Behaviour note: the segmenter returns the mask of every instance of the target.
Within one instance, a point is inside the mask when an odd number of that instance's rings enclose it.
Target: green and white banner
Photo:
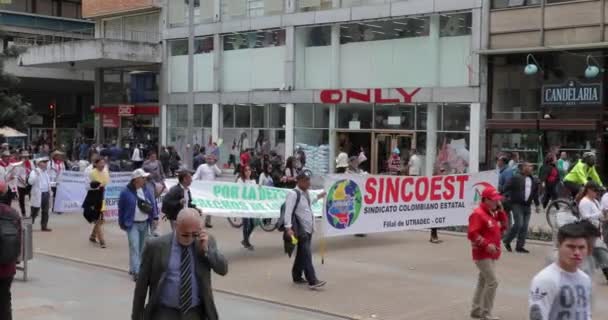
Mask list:
[[[197,180],[192,183],[190,189],[193,200],[193,204],[198,208],[202,209],[203,213],[214,216],[227,217],[273,218],[278,218],[280,215],[280,208],[285,201],[287,194],[291,189],[285,189],[249,184],[227,182],[211,181],[203,181]],[[323,201],[319,201],[311,206],[316,217],[322,217]],[[323,190],[310,190],[311,200]],[[167,187],[169,188],[176,183],[175,179],[171,182],[167,181]],[[300,201],[306,201],[302,197]]]

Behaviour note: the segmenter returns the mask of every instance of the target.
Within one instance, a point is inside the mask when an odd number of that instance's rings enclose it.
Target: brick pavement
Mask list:
[[[428,243],[428,232],[405,232],[371,235],[366,238],[343,237],[328,240],[325,264],[321,266],[318,248],[319,240],[315,240],[315,263],[320,278],[329,281],[326,289],[316,293],[290,283],[291,260],[283,254],[279,232],[269,233],[256,229],[252,238],[256,251],[250,252],[240,247],[241,231],[230,227],[224,218],[214,218],[215,227],[211,231],[217,238],[221,249],[230,260],[230,271],[227,277],[214,277],[214,287],[217,289],[351,317],[357,319],[423,320],[428,319],[467,319],[469,305],[476,278],[476,271],[470,260],[469,244],[464,237],[443,234],[444,243],[437,245]],[[51,215],[52,233],[34,232],[34,246],[36,251],[85,261],[127,270],[128,260],[126,236],[114,222],[105,225],[108,249],[101,249],[89,243],[88,238],[91,228],[79,214]],[[530,278],[544,266],[545,257],[551,247],[531,244],[528,248],[533,252],[528,256],[513,254],[506,254],[498,267],[500,283],[495,312],[506,320],[526,319],[527,293]],[[596,275],[595,301],[605,301],[608,297],[608,286]],[[596,312],[608,313],[608,304],[595,304]],[[161,228],[168,232],[168,224],[164,223]]]

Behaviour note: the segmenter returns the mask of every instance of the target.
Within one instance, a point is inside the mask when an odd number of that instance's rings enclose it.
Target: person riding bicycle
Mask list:
[[[582,158],[572,169],[564,178],[564,185],[570,192],[573,198],[577,197],[576,196],[588,181],[594,181],[601,187],[603,186],[602,182],[597,172],[595,167],[596,161],[596,157],[595,153],[591,152],[585,152]]]

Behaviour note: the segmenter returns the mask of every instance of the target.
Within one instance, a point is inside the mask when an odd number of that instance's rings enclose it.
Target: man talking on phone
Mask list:
[[[471,318],[487,320],[499,320],[492,313],[498,282],[496,277],[495,266],[496,261],[500,258],[501,250],[501,238],[507,226],[507,216],[500,202],[503,198],[497,190],[493,186],[488,186],[483,191],[481,195],[482,201],[469,217],[468,238],[471,242],[472,246],[472,254],[473,260],[479,271],[478,281],[473,300]]]
[[[228,271],[227,261],[219,251],[214,237],[208,235],[198,210],[186,208],[178,212],[175,229],[173,233],[149,240],[144,248],[142,256],[142,262],[134,293],[132,312],[132,320],[217,320],[218,316],[213,297],[211,285],[211,270],[220,275],[225,276]],[[146,297],[150,297],[146,305]]]

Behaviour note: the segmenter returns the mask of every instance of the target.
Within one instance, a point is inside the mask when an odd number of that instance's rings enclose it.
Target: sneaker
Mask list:
[[[531,252],[524,248],[516,248],[516,252],[521,253],[527,254]]]
[[[487,315],[481,318],[483,320],[499,320],[502,318],[495,316],[491,315]]]
[[[103,248],[107,248],[106,243],[102,241],[100,241],[100,247]]]
[[[307,282],[307,281],[301,278],[293,280],[294,284],[300,285],[308,283]]]
[[[213,228],[213,225],[209,223],[206,223],[205,226],[207,228]]]
[[[97,243],[96,238],[92,236],[90,238],[89,236],[89,241],[93,243]]]
[[[476,319],[480,319],[483,317],[477,312],[471,312],[470,317],[471,318]]]
[[[513,251],[510,243],[506,243],[506,241],[504,244],[505,248],[508,252],[512,252]]]
[[[326,285],[326,282],[324,281],[317,280],[317,282],[313,284],[309,284],[309,289],[314,290],[321,288]]]
[[[49,228],[42,228],[41,231],[44,232],[50,232],[53,230]]]

